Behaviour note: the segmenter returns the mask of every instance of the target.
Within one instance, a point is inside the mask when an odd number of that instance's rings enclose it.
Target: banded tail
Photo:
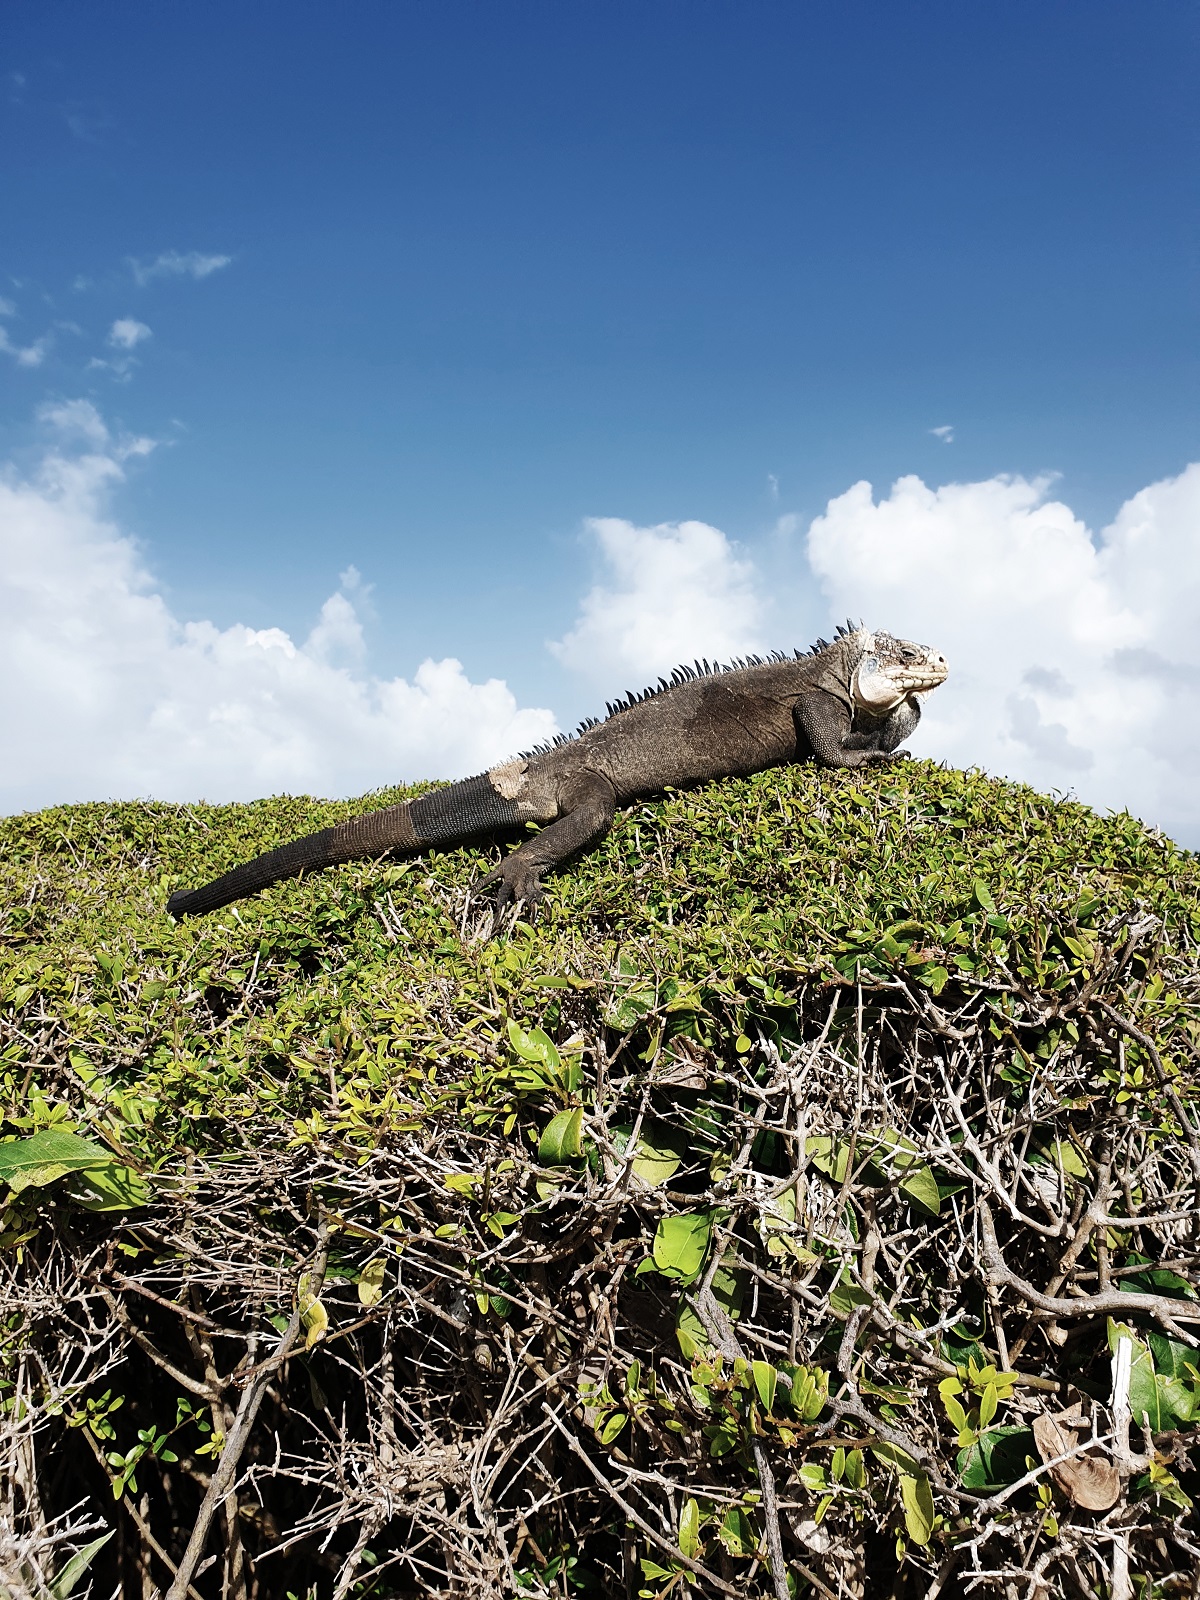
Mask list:
[[[280,881],[346,861],[380,856],[394,850],[412,854],[430,845],[456,843],[521,825],[523,815],[514,802],[499,794],[486,774],[440,788],[411,801],[360,815],[334,827],[297,839],[239,866],[197,889],[175,891],[168,900],[167,910],[176,920],[213,911]]]

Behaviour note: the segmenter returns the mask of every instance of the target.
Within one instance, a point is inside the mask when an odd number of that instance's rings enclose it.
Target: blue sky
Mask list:
[[[127,460],[110,509],[177,618],[306,634],[348,564],[373,586],[364,616],[372,672],[411,675],[422,658],[458,657],[471,680],[503,677],[517,698],[573,715],[596,701],[545,644],[566,634],[605,560],[584,519],[624,517],[641,528],[693,519],[714,526],[766,572],[790,538],[861,478],[883,493],[905,473],[931,484],[1058,472],[1053,492],[1099,530],[1127,498],[1197,458],[1197,11],[1179,3],[670,3],[312,4],[8,3],[3,34],[3,275],[9,346],[41,357],[0,361],[0,452],[22,467],[41,449],[37,408],[86,398],[113,432],[157,440],[153,454]],[[771,640],[798,644],[822,606],[799,597],[797,637],[775,616]]]

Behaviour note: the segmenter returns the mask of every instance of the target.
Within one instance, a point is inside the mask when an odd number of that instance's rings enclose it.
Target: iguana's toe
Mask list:
[[[536,907],[544,896],[540,869],[519,860],[515,852],[483,877],[475,887],[480,893],[495,888],[495,909],[499,915],[512,905],[522,904],[531,909]]]

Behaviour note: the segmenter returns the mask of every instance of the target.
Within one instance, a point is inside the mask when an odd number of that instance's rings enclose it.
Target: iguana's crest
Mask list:
[[[656,684],[650,685],[640,692],[629,691],[618,700],[606,703],[606,718],[586,717],[578,725],[573,733],[560,733],[520,754],[523,759],[530,759],[570,743],[606,720],[673,689],[686,682],[794,659],[804,659],[835,648],[840,641],[862,631],[863,625],[847,618],[846,623],[837,626],[834,642],[820,638],[807,650],[795,649],[790,658],[785,651],[773,650],[764,655],[751,654],[722,663],[705,659],[676,666],[669,675],[661,676]]]

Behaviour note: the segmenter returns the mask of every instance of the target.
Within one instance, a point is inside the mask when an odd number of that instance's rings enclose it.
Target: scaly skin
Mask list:
[[[811,653],[719,669],[680,669],[659,688],[619,705],[576,737],[496,766],[488,772],[298,840],[232,870],[205,887],[173,894],[167,908],[175,918],[208,912],[282,879],[339,862],[397,851],[405,854],[518,830],[529,821],[544,825],[481,881],[496,889],[497,910],[517,900],[532,906],[541,898],[543,876],[605,836],[618,806],[652,794],[812,758],[827,766],[862,767],[904,757],[900,745],[920,721],[920,696],[946,679],[945,658],[923,646],[859,628],[843,630],[831,645],[821,640]]]

